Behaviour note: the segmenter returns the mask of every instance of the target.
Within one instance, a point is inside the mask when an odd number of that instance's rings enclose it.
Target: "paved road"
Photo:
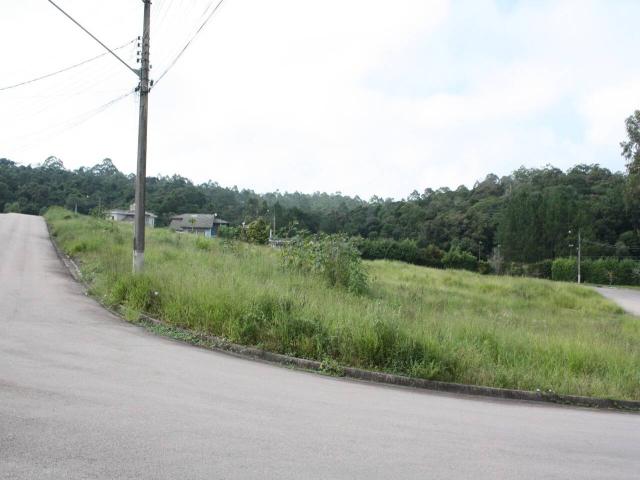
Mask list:
[[[155,336],[113,317],[81,292],[65,271],[50,244],[42,218],[10,214],[0,216],[0,479],[335,479],[497,479],[638,479],[640,468],[640,416],[534,404],[476,399],[365,384],[285,369],[200,349]]]
[[[640,290],[620,288],[616,287],[595,287],[599,293],[615,302],[629,313],[640,316]]]

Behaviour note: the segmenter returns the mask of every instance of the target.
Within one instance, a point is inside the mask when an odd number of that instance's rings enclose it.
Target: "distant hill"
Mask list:
[[[583,233],[585,256],[640,257],[639,225],[633,219],[640,219],[638,202],[624,203],[629,178],[627,174],[612,172],[597,165],[578,165],[565,172],[551,166],[539,169],[521,168],[502,178],[489,174],[470,189],[466,187],[416,190],[403,200],[373,198],[368,201],[339,194],[315,193],[311,194],[279,192],[259,194],[251,190],[225,187],[211,181],[198,185],[179,175],[148,178],[147,209],[157,214],[159,226],[167,225],[172,215],[185,212],[214,213],[236,225],[261,217],[272,223],[275,217],[278,234],[285,235],[301,230],[331,233],[341,232],[370,239],[413,240],[420,248],[431,244],[445,251],[456,247],[487,259],[498,247],[505,260],[530,262],[572,254],[578,228]],[[21,166],[7,159],[0,159],[0,210],[38,214],[51,205],[58,205],[84,213],[110,208],[127,206],[134,200],[133,176],[122,174],[108,158],[93,167],[68,170],[58,158],[50,157],[37,167]]]

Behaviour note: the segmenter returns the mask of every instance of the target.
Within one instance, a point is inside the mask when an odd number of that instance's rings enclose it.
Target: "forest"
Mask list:
[[[182,213],[213,213],[237,226],[260,219],[272,226],[275,219],[277,236],[290,237],[302,232],[334,234],[340,233],[359,238],[366,258],[394,258],[420,264],[430,264],[435,258],[439,263],[445,254],[460,253],[478,260],[487,260],[497,256],[507,262],[533,263],[556,258],[575,256],[580,231],[583,258],[615,257],[619,259],[640,258],[640,110],[626,120],[628,138],[620,144],[627,163],[627,172],[613,172],[598,165],[577,165],[565,171],[549,165],[543,168],[520,168],[506,176],[488,175],[470,188],[465,187],[416,190],[402,200],[385,199],[375,196],[368,200],[335,193],[257,193],[252,190],[224,187],[212,181],[198,185],[181,176],[149,177],[147,183],[147,209],[158,215],[158,226],[167,225],[172,215]],[[8,159],[0,159],[0,207],[6,212],[41,214],[47,207],[57,205],[83,213],[99,214],[106,209],[127,206],[133,201],[134,176],[121,173],[109,158],[90,168],[66,169],[60,159],[51,156],[38,166],[22,166]]]

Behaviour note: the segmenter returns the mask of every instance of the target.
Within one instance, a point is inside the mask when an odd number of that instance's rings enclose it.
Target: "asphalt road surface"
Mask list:
[[[604,296],[617,303],[621,307],[631,314],[640,316],[640,290],[620,288],[616,287],[596,287],[596,290]]]
[[[64,269],[51,246],[42,218],[12,214],[0,215],[0,479],[402,479],[640,479],[640,415],[455,396],[355,382],[277,367],[200,349],[150,334],[111,315],[85,295]]]

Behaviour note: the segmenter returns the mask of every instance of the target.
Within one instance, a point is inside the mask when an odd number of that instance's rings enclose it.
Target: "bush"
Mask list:
[[[504,274],[511,276],[524,276],[526,275],[525,271],[524,264],[519,262],[510,262],[504,265]]]
[[[241,238],[242,228],[240,227],[234,227],[226,225],[222,225],[218,228],[217,235],[218,237],[224,239],[237,239]]]
[[[615,258],[601,258],[593,260],[589,259],[581,261],[581,280],[586,283],[610,285],[640,285],[640,262],[635,260],[627,259],[620,260]],[[552,280],[576,282],[577,280],[577,259],[560,258],[553,261],[552,270]]]
[[[558,281],[565,281],[569,282],[576,281],[577,277],[577,264],[576,259],[570,258],[558,258],[553,261],[551,270],[552,272],[552,279]]]
[[[197,249],[206,251],[210,250],[212,245],[211,240],[203,236],[197,236],[196,239],[195,244]]]
[[[442,260],[445,252],[436,246],[434,245],[428,245],[424,248],[420,249],[419,254],[419,260],[417,264],[431,267],[436,268],[443,268],[443,264]]]
[[[640,262],[629,259],[624,259],[619,262],[618,269],[619,283],[627,285],[636,285],[640,284]]]
[[[319,273],[324,277],[329,285],[342,287],[353,293],[360,294],[364,293],[368,286],[368,277],[359,252],[352,241],[340,235],[329,235],[296,240],[287,245],[282,251],[284,265],[289,268],[293,268],[312,273]]]
[[[445,268],[450,269],[461,269],[473,271],[478,271],[478,261],[474,255],[468,252],[463,251],[456,247],[457,248],[453,248],[442,257],[442,262]]]
[[[6,203],[4,209],[4,213],[20,213],[22,210],[21,206],[20,206],[19,202],[14,202],[12,203]]]
[[[598,259],[593,261],[588,260],[581,262],[581,273],[582,281],[599,284],[612,285],[617,278],[616,265],[617,261],[614,259]]]
[[[264,244],[268,243],[269,237],[269,225],[262,219],[258,219],[248,225],[247,230],[247,240],[251,243],[260,244]]]
[[[487,261],[479,261],[478,264],[478,272],[481,274],[485,275],[493,273],[493,270],[491,264]]]
[[[551,279],[552,275],[552,267],[553,261],[549,259],[547,260],[543,260],[529,265],[528,276],[534,277],[536,278]]]
[[[610,285],[638,285],[638,277],[637,272],[640,266],[640,262],[629,259],[619,260],[615,258],[601,258],[603,259],[590,260],[584,261],[582,265],[583,278],[585,282],[592,283]]]
[[[107,299],[108,303],[114,306],[123,305],[140,313],[155,314],[161,311],[161,305],[158,287],[151,278],[145,275],[136,275],[128,274],[122,276],[116,280]]]
[[[536,278],[551,279],[552,277],[552,268],[553,260],[543,260],[538,262],[527,264],[528,263],[512,262],[505,264],[504,273],[511,276],[523,276]]]

